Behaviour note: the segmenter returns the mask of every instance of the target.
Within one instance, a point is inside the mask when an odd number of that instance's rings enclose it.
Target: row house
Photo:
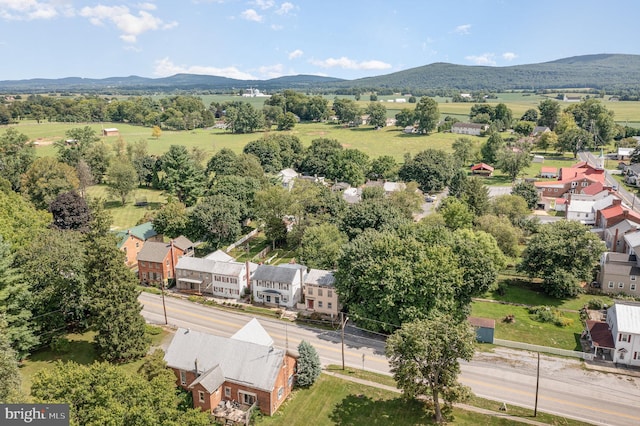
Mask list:
[[[594,196],[582,194],[571,195],[565,206],[565,219],[577,221],[587,225],[595,225],[597,212],[610,206],[616,201],[620,199],[614,195],[610,195],[608,191],[602,191]],[[600,198],[604,193],[604,197]]]
[[[297,264],[273,265],[263,265],[258,266],[252,276],[251,281],[251,285],[254,301],[267,305],[286,308],[294,308],[301,298],[302,285],[306,272],[306,266]]]
[[[155,286],[167,285],[169,280],[175,278],[175,267],[181,257],[186,256],[193,256],[194,252],[194,244],[184,236],[181,236],[167,243],[154,241],[148,241],[143,245],[142,250],[137,254],[138,274],[140,282],[145,285],[157,285]]]
[[[164,358],[168,367],[174,371],[177,385],[192,394],[194,408],[198,408],[211,414],[222,423],[238,419],[238,412],[242,417],[241,423],[248,424],[251,410],[255,406],[264,414],[270,416],[274,414],[290,394],[293,389],[298,355],[292,352],[274,347],[272,339],[255,318],[230,338],[221,337],[183,328],[177,330],[168,348]]]
[[[117,247],[125,253],[125,261],[127,266],[134,269],[137,265],[137,257],[146,242],[163,242],[163,235],[157,233],[153,227],[152,222],[147,222],[119,232],[115,235],[118,240]]]
[[[480,136],[482,133],[487,131],[489,127],[487,124],[475,123],[469,123],[457,122],[452,125],[451,130],[452,133],[469,135]]]
[[[626,253],[605,252],[601,257],[600,262],[600,269],[598,273],[597,280],[602,292],[606,294],[618,294],[639,295],[638,284],[640,281],[640,266],[636,255],[630,255]]]
[[[303,288],[304,298],[303,309],[308,311],[315,312],[333,317],[337,315],[341,309],[339,304],[338,297],[335,287],[335,278],[332,271],[314,269],[310,269],[304,279],[304,284]]]
[[[640,303],[616,300],[613,306],[609,307],[606,312],[606,321],[587,320],[585,332],[589,338],[596,357],[600,355],[604,358],[609,357],[614,363],[637,367],[640,366]]]
[[[247,290],[250,282],[251,269],[253,264],[228,260],[215,260],[216,256],[201,258],[180,258],[176,267],[176,287],[179,291],[222,298],[237,299],[241,298]]]

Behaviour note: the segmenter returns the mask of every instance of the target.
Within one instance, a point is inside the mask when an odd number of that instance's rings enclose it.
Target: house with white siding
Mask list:
[[[251,278],[251,286],[254,301],[260,303],[270,306],[289,308],[294,308],[301,299],[302,284],[307,270],[306,266],[298,264],[268,265],[262,264],[257,267]]]

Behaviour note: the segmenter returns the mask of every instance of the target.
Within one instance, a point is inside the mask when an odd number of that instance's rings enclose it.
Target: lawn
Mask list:
[[[87,332],[82,334],[70,334],[66,336],[69,341],[69,346],[67,350],[59,352],[55,352],[48,348],[44,348],[35,352],[22,362],[20,369],[22,384],[22,389],[25,394],[29,394],[33,378],[37,372],[51,368],[56,361],[67,362],[72,361],[84,365],[90,364],[97,360],[97,356],[92,342],[96,332]],[[158,346],[169,333],[160,327],[148,326],[150,329],[154,329],[153,334],[149,334],[153,346]],[[145,359],[141,359],[130,363],[122,364],[118,365],[131,374],[135,373],[143,363]]]
[[[87,188],[87,193],[89,197],[105,200],[105,208],[113,218],[112,225],[112,230],[122,230],[136,225],[146,214],[157,210],[167,202],[167,198],[162,191],[146,188],[137,188],[130,197],[128,202],[123,206],[117,197],[113,197],[109,195],[106,185],[95,185]],[[146,200],[147,204],[144,206],[135,206],[135,200]]]
[[[370,387],[322,374],[316,383],[309,389],[296,390],[273,417],[259,417],[257,425],[285,425],[289,426],[314,424],[314,426],[333,425],[415,425],[434,424],[429,413],[425,411],[422,403],[412,400],[405,400],[397,393]],[[496,417],[467,412],[454,408],[454,425],[509,425],[518,423]]]

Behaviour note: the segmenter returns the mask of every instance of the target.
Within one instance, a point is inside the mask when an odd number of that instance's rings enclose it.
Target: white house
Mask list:
[[[224,298],[239,299],[248,287],[252,266],[249,262],[244,263],[240,262],[219,260],[215,260],[211,258],[203,258],[183,257],[178,260],[176,267],[176,288],[180,291]]]
[[[294,170],[290,168],[287,168],[280,171],[277,176],[282,181],[282,185],[285,189],[289,189],[289,190],[293,187],[294,181],[298,176],[298,173]]]
[[[619,147],[617,150],[617,157],[616,155],[617,160],[625,160],[629,159],[635,148],[631,147],[632,148],[626,147]]]
[[[483,132],[487,130],[489,126],[487,124],[475,123],[467,123],[457,122],[452,125],[451,130],[452,133],[472,135],[478,136]]]
[[[288,308],[294,308],[301,298],[302,285],[307,270],[306,266],[298,264],[285,264],[276,266],[263,264],[258,266],[251,278],[251,285],[254,301],[263,303],[267,305],[278,306]]]
[[[616,300],[614,305],[608,308],[606,321],[610,328],[615,347],[613,355],[613,362],[634,366],[640,366],[640,303],[626,301]]]

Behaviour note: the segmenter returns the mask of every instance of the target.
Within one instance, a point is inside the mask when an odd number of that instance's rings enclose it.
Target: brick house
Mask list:
[[[561,168],[559,174],[558,179],[554,181],[549,181],[535,182],[534,184],[541,196],[547,198],[568,198],[570,194],[579,194],[584,189],[596,183],[605,184],[605,178],[604,169],[596,168],[586,163],[582,162],[570,167]]]
[[[118,239],[118,248],[124,252],[126,256],[126,264],[131,268],[137,267],[137,259],[138,253],[142,250],[144,243],[148,241],[159,242],[163,242],[163,236],[155,231],[151,222],[147,222],[119,232],[115,235]]]
[[[628,220],[637,224],[640,224],[640,215],[632,210],[622,205],[622,201],[619,199],[615,199],[609,207],[597,211],[596,216],[596,226],[603,229],[609,228],[624,220]]]
[[[150,241],[145,243],[137,258],[138,264],[138,273],[139,279],[142,284],[161,285],[161,284],[168,285],[168,280],[176,277],[175,268],[180,258],[184,256],[189,257],[193,256],[194,252],[193,243],[185,237],[181,236],[167,243],[163,242]]]
[[[254,318],[229,339],[183,328],[177,330],[164,358],[168,367],[174,371],[178,386],[192,393],[194,407],[210,413],[219,418],[224,418],[226,409],[234,407],[247,414],[254,405],[263,413],[272,416],[293,390],[297,361],[297,354],[274,347],[272,339],[256,319]]]
[[[314,269],[310,269],[304,279],[303,291],[305,300],[304,307],[307,311],[320,313],[336,317],[340,310],[337,293],[335,290],[335,279],[332,271]]]

